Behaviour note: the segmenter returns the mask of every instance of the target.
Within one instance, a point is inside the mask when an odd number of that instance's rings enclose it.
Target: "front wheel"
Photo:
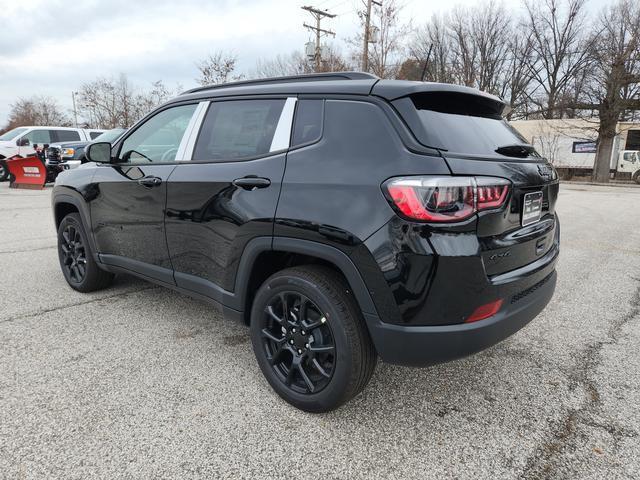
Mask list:
[[[89,242],[80,217],[78,213],[71,213],[63,218],[58,229],[58,250],[60,265],[64,276],[68,284],[76,290],[83,292],[89,292],[105,288],[110,284],[113,278],[113,274],[102,270],[94,260]]]
[[[640,184],[640,171],[638,171],[634,174],[633,179],[637,184]]]
[[[357,304],[342,276],[327,267],[312,266],[291,268],[278,272],[265,281],[256,294],[251,313],[251,335],[254,351],[262,372],[273,389],[286,401],[299,409],[311,412],[323,412],[335,409],[361,392],[372,376],[376,362],[376,354]]]
[[[7,166],[5,162],[1,160],[0,161],[0,182],[2,182],[8,179],[9,177],[9,171]]]

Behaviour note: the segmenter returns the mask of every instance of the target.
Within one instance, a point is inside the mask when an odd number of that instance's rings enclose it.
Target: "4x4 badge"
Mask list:
[[[547,165],[538,165],[537,167],[540,175],[546,180],[551,180],[553,177],[553,171],[551,166]]]

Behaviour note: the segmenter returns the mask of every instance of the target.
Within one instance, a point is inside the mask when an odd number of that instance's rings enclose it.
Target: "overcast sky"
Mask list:
[[[337,31],[335,43],[345,51],[344,41],[355,34],[358,23],[355,10],[359,0],[116,0],[0,0],[0,127],[6,122],[10,104],[18,98],[36,94],[53,96],[67,112],[71,110],[71,92],[78,89],[82,83],[98,77],[126,73],[135,86],[148,87],[151,81],[162,79],[171,89],[179,82],[185,89],[194,86],[197,73],[195,62],[216,50],[228,50],[238,55],[240,71],[248,72],[253,69],[257,60],[301,49],[310,36],[301,23],[311,21],[311,16],[299,7],[310,4],[339,15],[322,26]],[[423,23],[435,12],[456,4],[474,5],[478,0],[454,0],[447,2],[428,0],[404,0],[403,18],[415,25]],[[521,0],[504,0],[508,8],[521,9]],[[594,12],[609,0],[591,0],[590,7]]]

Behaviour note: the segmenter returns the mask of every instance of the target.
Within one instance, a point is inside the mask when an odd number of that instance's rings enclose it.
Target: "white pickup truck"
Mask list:
[[[25,126],[15,128],[7,132],[0,136],[0,181],[5,181],[8,177],[8,170],[4,160],[15,156],[25,157],[34,154],[36,145],[39,149],[51,144],[60,142],[83,141],[91,141],[105,131],[98,129],[82,129],[65,127],[43,126]]]
[[[625,150],[620,152],[619,156],[617,172],[624,173],[629,173],[631,177],[636,183],[640,184],[640,151],[629,151]]]

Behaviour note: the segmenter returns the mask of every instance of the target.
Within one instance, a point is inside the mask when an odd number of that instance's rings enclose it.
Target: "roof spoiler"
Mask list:
[[[185,91],[181,95],[189,94],[214,89],[261,85],[276,84],[296,82],[330,81],[341,80],[377,80],[380,78],[370,73],[350,71],[351,72],[335,72],[319,73],[278,77],[274,77],[233,82],[216,85],[212,85],[199,87]]]

